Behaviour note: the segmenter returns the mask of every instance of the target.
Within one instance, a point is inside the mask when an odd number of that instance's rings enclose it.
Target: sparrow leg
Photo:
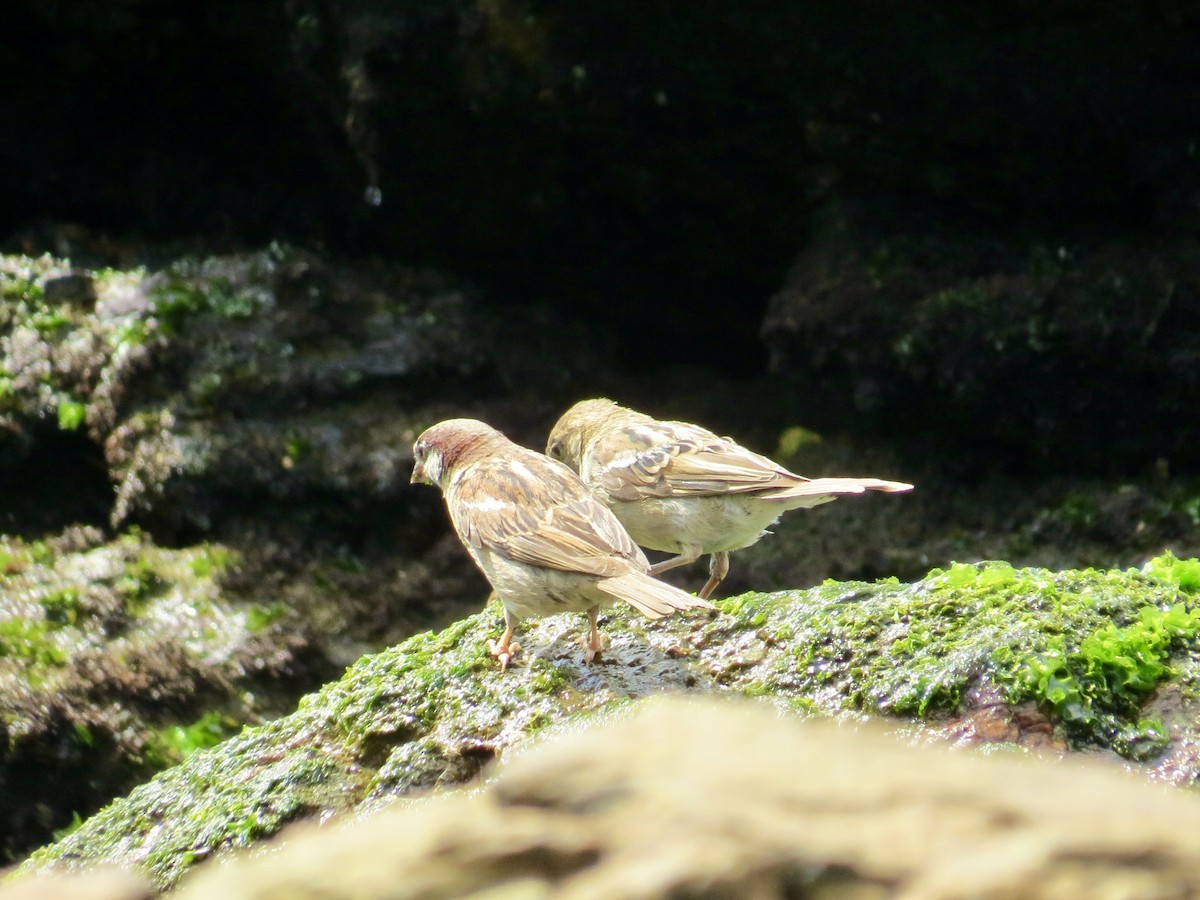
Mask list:
[[[587,641],[585,643],[585,653],[584,657],[585,663],[589,664],[599,656],[604,646],[603,638],[598,629],[599,606],[592,606],[587,612],[590,627]]]
[[[683,546],[680,554],[652,565],[649,571],[650,575],[655,576],[672,569],[695,562],[701,556],[701,547],[697,545]]]
[[[501,665],[501,673],[505,672],[510,661],[520,648],[520,644],[512,640],[518,620],[505,607],[505,614],[506,628],[499,641],[489,640],[487,646],[489,654],[497,658]]]
[[[710,558],[710,577],[697,596],[701,599],[707,599],[729,572],[729,551],[720,551],[712,554]]]

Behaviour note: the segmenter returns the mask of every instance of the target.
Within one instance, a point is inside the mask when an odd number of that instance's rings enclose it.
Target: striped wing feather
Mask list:
[[[517,561],[559,570],[610,577],[649,569],[644,556],[608,508],[599,502],[567,467],[532,451],[519,447],[520,453],[507,457],[491,457],[474,465],[457,490],[454,506],[461,510],[453,520],[459,535],[468,546],[489,548]]]
[[[810,479],[792,473],[767,458],[746,449],[731,440],[685,422],[634,422],[619,426],[602,439],[595,450],[600,488],[614,500],[636,500],[645,498],[688,497],[754,493],[766,498],[783,500],[863,492],[867,490],[897,491],[910,490],[912,485],[873,478],[832,478]]]
[[[595,449],[600,487],[614,499],[635,500],[647,497],[681,497],[754,492],[792,488],[807,481],[728,439],[693,425],[677,422],[656,422],[652,424],[632,423],[613,430]]]

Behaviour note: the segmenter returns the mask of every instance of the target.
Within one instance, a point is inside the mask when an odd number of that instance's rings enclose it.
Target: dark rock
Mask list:
[[[42,284],[46,303],[51,304],[68,304],[76,306],[88,312],[95,307],[96,297],[93,279],[89,274],[76,272],[47,279]]]
[[[1156,226],[1194,230],[1197,183],[1191,113],[1200,103],[1200,71],[1193,51],[1196,9],[1141,0],[1082,12],[1076,5],[1020,9],[996,2],[949,10],[932,3],[856,7],[694,4],[672,16],[640,4],[409,3],[221,2],[162,11],[125,0],[102,13],[85,0],[48,5],[20,0],[7,21],[0,117],[21,135],[0,151],[0,232],[29,231],[38,219],[77,221],[113,233],[148,233],[158,240],[200,234],[241,247],[279,237],[387,255],[463,273],[483,285],[496,302],[567,302],[626,332],[631,353],[689,359],[708,351],[725,368],[753,371],[757,314],[796,251],[810,202],[845,189],[902,197],[917,220],[930,217],[929,202],[943,203],[1006,236],[1038,230],[1046,241],[1077,222],[1098,233],[1145,235]],[[118,240],[89,264],[124,265]],[[63,254],[61,246],[34,238],[28,248]]]
[[[830,206],[812,242],[797,261],[786,287],[773,298],[763,328],[774,371],[792,380],[794,413],[820,427],[849,427],[881,435],[922,455],[931,452],[963,471],[981,471],[998,464],[1020,471],[1129,472],[1164,465],[1182,473],[1200,470],[1200,433],[1188,413],[1200,389],[1200,340],[1186,324],[1200,316],[1200,274],[1195,243],[1188,237],[1136,245],[1102,240],[1050,245],[1035,239],[1025,247],[981,233],[915,224],[884,202],[864,201]]]

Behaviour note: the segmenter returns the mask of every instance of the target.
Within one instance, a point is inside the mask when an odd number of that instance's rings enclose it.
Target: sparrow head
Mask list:
[[[580,470],[585,449],[608,422],[627,411],[613,401],[599,398],[578,402],[562,415],[552,429],[548,439],[546,455],[562,462],[576,472]]]
[[[435,485],[444,488],[448,479],[465,464],[488,455],[491,451],[491,445],[507,440],[502,433],[481,421],[472,419],[450,419],[431,426],[418,437],[413,447],[414,465],[411,482]]]

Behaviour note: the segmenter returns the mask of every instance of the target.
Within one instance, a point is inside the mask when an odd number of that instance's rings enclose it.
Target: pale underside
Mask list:
[[[638,544],[649,549],[673,553],[684,552],[685,545],[699,548],[702,554],[736,550],[755,544],[783,513],[794,508],[815,506],[836,499],[830,495],[782,500],[766,500],[754,494],[732,494],[726,495],[670,498],[648,498],[632,501],[615,501],[611,508],[618,519]]]
[[[567,612],[584,612],[593,607],[610,607],[618,598],[598,589],[596,576],[563,571],[529,564],[513,560],[494,550],[482,547],[470,548],[470,552],[500,598],[506,610],[517,619]]]

